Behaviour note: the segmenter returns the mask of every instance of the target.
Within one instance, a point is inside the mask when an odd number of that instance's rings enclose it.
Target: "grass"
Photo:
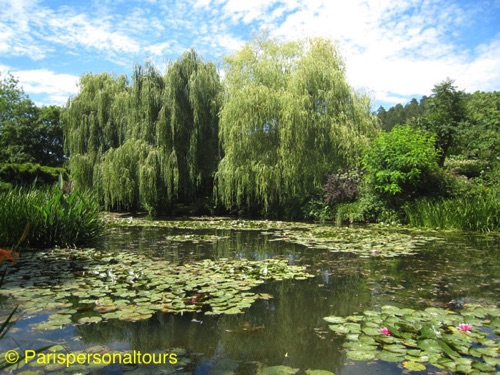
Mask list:
[[[473,198],[458,198],[442,200],[422,199],[404,207],[404,211],[410,225],[420,227],[425,227],[447,229],[455,229],[487,232],[500,230],[500,192],[490,192],[481,194]]]
[[[25,242],[29,247],[42,248],[57,246],[80,246],[92,244],[101,236],[104,228],[104,222],[99,218],[100,210],[98,202],[94,194],[90,192],[81,193],[74,190],[64,191],[61,183],[51,187],[39,188],[33,188],[18,187],[0,193],[0,246],[12,246],[21,238],[24,229],[29,223],[30,231]]]

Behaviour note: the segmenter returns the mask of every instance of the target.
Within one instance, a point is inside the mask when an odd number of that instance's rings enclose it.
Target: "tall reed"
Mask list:
[[[101,236],[104,228],[104,222],[99,218],[100,208],[98,202],[94,194],[90,192],[79,192],[74,190],[64,191],[60,184],[54,186],[39,189],[35,188],[18,187],[4,192],[0,192],[0,245],[12,245],[20,238],[26,225],[30,224],[30,231],[26,240],[28,246],[42,248],[57,246],[80,246],[92,244]]]
[[[403,207],[410,226],[427,227],[447,229],[455,229],[479,231],[486,232],[500,230],[500,192],[485,193],[469,198],[458,198],[442,200],[422,199]]]

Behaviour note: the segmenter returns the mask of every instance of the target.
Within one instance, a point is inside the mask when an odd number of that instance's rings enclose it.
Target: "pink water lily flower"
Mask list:
[[[391,334],[390,330],[386,327],[382,327],[380,330],[380,334],[387,335],[391,335]]]
[[[470,324],[465,323],[461,323],[457,328],[459,328],[457,329],[463,332],[470,332],[471,328],[472,330],[472,325]]]

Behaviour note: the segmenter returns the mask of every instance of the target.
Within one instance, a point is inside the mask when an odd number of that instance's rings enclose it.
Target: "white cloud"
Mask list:
[[[272,29],[272,35],[286,40],[309,36],[329,37],[340,42],[341,51],[346,60],[348,77],[352,85],[373,92],[377,100],[388,101],[401,100],[405,102],[415,96],[429,95],[433,86],[448,77],[455,79],[460,88],[464,84],[469,88],[487,90],[498,89],[500,69],[498,36],[495,42],[482,46],[475,51],[465,50],[453,40],[457,29],[466,24],[470,23],[468,9],[458,7],[451,1],[444,5],[442,1],[436,0],[421,1],[415,0],[396,1],[384,0],[355,0],[345,1],[315,0],[309,1],[303,0],[301,9],[287,16],[286,20]]]
[[[21,70],[13,70],[10,66],[0,65],[0,72],[5,72],[9,71],[19,82],[19,86],[39,105],[44,104],[49,105],[51,104],[64,105],[70,96],[76,94],[79,90],[77,86],[80,77],[69,74],[61,74],[45,69]],[[41,100],[35,99],[31,96],[35,96]]]
[[[132,39],[125,34],[119,31],[113,31],[111,26],[106,20],[91,20],[85,15],[80,14],[69,17],[63,17],[57,16],[47,21],[51,28],[51,33],[46,36],[46,40],[52,42],[69,47],[77,48],[80,47],[105,51],[112,51],[128,53],[137,53],[140,49],[138,42]]]
[[[244,41],[229,34],[220,34],[215,36],[212,40],[211,44],[215,47],[221,47],[227,51],[228,52],[234,52],[238,50],[242,47],[245,42]]]
[[[470,62],[462,67],[462,74],[458,76],[456,82],[460,87],[472,92],[477,90],[488,91],[498,91],[500,88],[500,34],[496,39],[488,43],[482,44],[475,49],[476,57]]]
[[[271,22],[283,15],[284,12],[293,10],[298,8],[299,4],[297,0],[253,0],[249,1],[233,0],[227,0],[223,6],[223,10],[225,17],[230,18],[233,23],[242,22],[246,24],[256,21],[267,23]]]

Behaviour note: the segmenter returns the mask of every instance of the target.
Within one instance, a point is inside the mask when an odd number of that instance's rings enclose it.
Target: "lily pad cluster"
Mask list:
[[[193,217],[183,220],[152,220],[147,218],[128,216],[124,216],[118,217],[109,215],[106,219],[109,225],[116,226],[160,227],[197,230],[202,229],[222,229],[245,230],[300,229],[306,229],[314,225],[312,224],[282,221],[260,220],[256,220],[234,219],[226,217]]]
[[[36,329],[57,329],[64,325],[77,322],[81,324],[94,323],[107,319],[118,319],[132,321],[148,319],[157,311],[177,313],[186,312],[204,312],[208,314],[240,314],[259,298],[264,299],[273,297],[267,294],[253,293],[251,289],[267,280],[304,279],[311,277],[302,266],[289,265],[287,259],[268,259],[260,261],[219,259],[215,261],[209,259],[183,264],[177,264],[127,252],[109,254],[93,249],[82,250],[54,249],[46,252],[38,252],[22,258],[17,265],[17,270],[6,277],[0,295],[11,295],[13,304],[18,304],[25,313],[49,313],[48,320],[37,324]]]
[[[166,240],[172,242],[190,242],[195,244],[202,243],[214,243],[221,240],[229,238],[226,236],[221,236],[205,234],[186,234],[182,235],[171,235],[167,236]]]
[[[408,230],[401,228],[389,228],[377,226],[370,226],[366,228],[335,227],[325,225],[279,221],[230,219],[226,218],[192,218],[188,220],[173,220],[157,221],[144,218],[126,217],[115,217],[108,219],[111,224],[119,226],[145,226],[164,227],[182,229],[222,229],[245,230],[261,230],[262,234],[274,237],[271,241],[284,241],[299,244],[312,249],[324,249],[334,252],[345,252],[354,253],[361,257],[394,257],[415,254],[424,245],[430,242],[443,239],[434,236],[430,236],[423,231],[416,229]]]
[[[337,334],[345,336],[346,340],[344,346],[347,351],[347,358],[360,361],[377,360],[402,363],[403,367],[411,371],[425,371],[427,363],[437,368],[465,374],[482,373],[496,373],[500,364],[500,344],[498,340],[500,333],[500,309],[493,307],[484,307],[477,305],[470,305],[458,313],[448,310],[431,307],[424,310],[417,310],[392,306],[383,306],[380,311],[367,310],[362,314],[345,317],[334,316],[324,317],[325,322],[330,323],[329,328]]]
[[[390,229],[371,229],[343,227],[339,228],[335,227],[314,226],[305,231],[297,231],[285,230],[280,233],[278,239],[304,245],[309,248],[320,249],[325,249],[331,252],[345,252],[354,253],[361,257],[395,257],[403,255],[410,255],[415,253],[424,245],[431,241],[439,240],[439,238],[415,234],[418,232],[405,233],[401,231]]]

